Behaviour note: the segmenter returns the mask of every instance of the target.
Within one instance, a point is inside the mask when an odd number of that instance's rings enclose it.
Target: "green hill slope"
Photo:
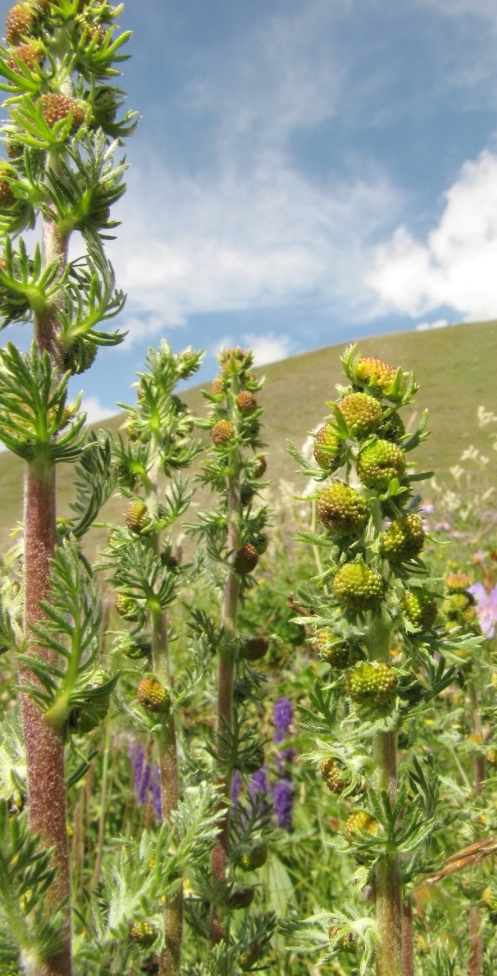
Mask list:
[[[497,413],[497,320],[422,332],[404,332],[363,339],[357,344],[363,354],[377,356],[405,369],[412,369],[421,388],[416,399],[418,417],[426,406],[430,412],[429,425],[433,432],[417,453],[418,464],[436,470],[439,479],[447,475],[451,466],[458,462],[462,450],[472,444],[489,453],[488,436],[476,425],[476,411],[480,404]],[[286,451],[287,438],[301,447],[308,431],[314,428],[328,411],[324,402],[335,397],[335,385],[340,379],[339,356],[348,344],[342,343],[268,365],[264,370],[266,385],[259,398],[264,407],[265,435],[269,465],[268,474],[276,485],[281,478],[296,482],[295,463]],[[22,517],[22,464],[6,453],[0,455],[0,480],[2,504],[0,515],[0,551],[7,549],[10,530]],[[60,514],[67,512],[71,496],[72,468],[60,468],[58,483]],[[205,413],[205,404],[198,387],[183,395],[195,413]],[[124,507],[119,500],[110,500],[106,513],[110,519],[120,519]],[[123,420],[122,415],[102,424],[115,432]],[[497,472],[497,455],[490,460]],[[407,422],[412,413],[405,409],[404,418]]]

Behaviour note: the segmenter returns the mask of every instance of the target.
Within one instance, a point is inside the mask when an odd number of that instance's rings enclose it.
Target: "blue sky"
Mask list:
[[[497,6],[493,0],[205,0],[128,0],[119,22],[134,32],[122,78],[132,106],[142,115],[139,129],[128,145],[129,190],[116,209],[122,224],[109,250],[120,286],[129,294],[118,323],[129,335],[119,350],[101,351],[92,370],[76,380],[83,386],[91,420],[113,409],[116,400],[127,400],[135,371],[142,367],[147,347],[165,335],[177,352],[186,345],[207,349],[201,379],[214,375],[216,350],[223,344],[253,345],[259,363],[364,335],[497,317]]]

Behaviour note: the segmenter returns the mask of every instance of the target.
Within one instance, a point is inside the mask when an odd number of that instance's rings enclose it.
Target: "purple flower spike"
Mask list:
[[[256,793],[267,793],[268,789],[267,768],[264,766],[252,775],[250,782],[249,789],[251,797],[255,797]]]
[[[138,803],[144,806],[147,800],[147,796],[151,783],[152,769],[151,764],[147,762],[143,770],[138,792],[137,797]]]
[[[143,768],[145,756],[145,749],[142,747],[135,751],[134,760],[131,761],[134,763],[134,790],[136,797],[138,795],[142,778]]]
[[[154,769],[151,784],[151,790],[153,802],[154,815],[157,822],[162,823],[162,804],[160,782],[160,771],[158,765]]]
[[[483,636],[489,639],[493,637],[496,632],[497,616],[497,584],[489,593],[481,583],[474,583],[467,589],[475,598],[477,602],[476,609],[481,629]]]
[[[294,712],[292,704],[288,698],[282,697],[275,702],[273,712],[273,720],[275,727],[274,742],[279,743],[288,735],[290,727],[293,721],[293,716]]]
[[[241,790],[242,784],[242,776],[240,771],[236,770],[233,775],[232,781],[231,792],[231,801],[233,806],[237,806]]]
[[[273,788],[274,808],[278,826],[282,827],[291,832],[293,826],[292,811],[294,794],[292,785],[288,779],[281,779],[276,782]]]

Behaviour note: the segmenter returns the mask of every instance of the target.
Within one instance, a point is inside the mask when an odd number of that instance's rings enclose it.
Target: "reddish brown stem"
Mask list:
[[[480,914],[476,906],[470,907],[470,931],[471,947],[468,976],[480,976],[482,970],[483,954],[483,941],[480,932]]]
[[[402,913],[402,972],[403,976],[414,976],[414,957],[413,934],[413,913],[412,898],[408,895],[403,904]]]
[[[28,779],[29,821],[32,833],[39,834],[43,848],[53,848],[57,874],[46,895],[46,911],[53,911],[61,901],[70,897],[70,882],[66,814],[66,794],[64,772],[64,746],[61,738],[46,723],[43,715],[26,693],[23,697],[23,718]],[[43,615],[38,602],[48,597],[49,589],[50,559],[54,554],[55,532],[55,470],[39,472],[28,466],[25,485],[25,630],[28,637],[31,625],[41,620]],[[59,953],[47,962],[47,967],[40,971],[49,976],[71,976],[70,910],[68,905],[66,912],[65,942]],[[37,646],[33,650],[47,660],[51,660],[51,651]],[[25,668],[21,675],[21,681],[28,679],[33,682],[33,675]]]

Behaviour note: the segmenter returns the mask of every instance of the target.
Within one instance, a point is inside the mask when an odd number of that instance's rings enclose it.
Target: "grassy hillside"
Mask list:
[[[497,413],[496,373],[497,363],[497,321],[449,327],[433,331],[400,333],[362,339],[359,344],[362,354],[379,356],[394,365],[413,370],[421,388],[417,396],[418,416],[425,407],[429,407],[432,435],[417,453],[418,464],[434,470],[441,479],[458,460],[463,449],[472,443],[488,452],[488,436],[476,426],[476,411],[480,404]],[[269,474],[276,485],[281,478],[295,482],[295,464],[286,451],[287,438],[301,446],[309,430],[315,427],[326,413],[325,401],[335,397],[335,385],[340,379],[339,356],[347,345],[343,343],[269,365],[264,370],[266,386],[259,399],[265,408],[265,439],[268,445]],[[9,532],[22,516],[22,466],[18,460],[5,453],[0,455],[0,478],[2,505],[0,516],[0,552],[8,546]],[[71,496],[72,468],[60,468],[58,482],[60,513],[67,512]],[[199,388],[193,388],[184,396],[195,413],[204,413],[205,407]],[[120,519],[123,507],[119,500],[110,500],[106,513],[110,519]],[[105,425],[115,432],[123,421],[117,416]],[[407,422],[411,414],[406,410],[403,417]]]

